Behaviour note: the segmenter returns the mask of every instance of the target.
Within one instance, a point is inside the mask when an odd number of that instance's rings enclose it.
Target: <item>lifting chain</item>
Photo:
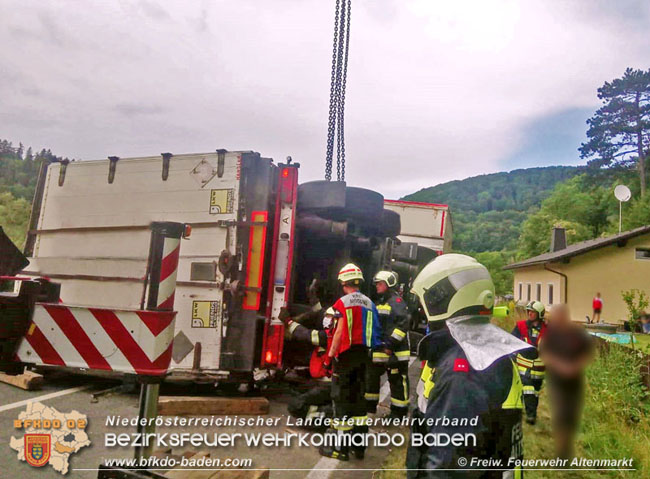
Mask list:
[[[345,98],[350,30],[351,0],[335,0],[335,17],[330,94],[325,176],[326,180],[330,181],[332,176],[334,145],[336,139],[337,181],[345,181],[345,155],[344,122]]]

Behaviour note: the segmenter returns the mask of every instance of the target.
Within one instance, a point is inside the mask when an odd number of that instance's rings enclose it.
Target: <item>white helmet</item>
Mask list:
[[[396,273],[389,271],[384,270],[378,272],[373,279],[373,283],[377,283],[382,281],[385,282],[388,287],[391,288],[397,285],[398,281],[398,277]]]
[[[339,315],[333,307],[329,307],[326,311],[324,316],[323,319],[322,326],[323,324],[323,329],[329,329],[333,322],[334,318],[338,317]]]
[[[338,280],[342,285],[349,284],[358,285],[364,280],[363,275],[361,269],[354,264],[350,263],[342,267],[338,274]]]
[[[528,311],[533,311],[537,313],[539,319],[543,319],[545,315],[545,308],[544,304],[539,301],[532,301],[527,304],[526,309]]]
[[[417,295],[427,317],[428,321],[441,321],[456,316],[478,314],[490,314],[495,302],[494,285],[487,269],[474,258],[459,254],[444,254],[436,258],[423,268],[414,281],[411,292]]]

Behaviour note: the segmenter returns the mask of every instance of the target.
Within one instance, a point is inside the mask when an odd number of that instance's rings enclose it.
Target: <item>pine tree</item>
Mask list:
[[[587,133],[589,140],[580,147],[581,158],[590,159],[589,164],[598,168],[616,166],[627,168],[636,168],[640,180],[641,196],[644,196],[646,189],[647,162],[650,157],[650,71],[636,70],[628,68],[622,77],[606,83],[598,91],[598,98],[603,101],[603,105],[587,123],[589,127]]]

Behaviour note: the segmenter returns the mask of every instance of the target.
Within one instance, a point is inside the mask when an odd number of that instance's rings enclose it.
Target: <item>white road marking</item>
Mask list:
[[[90,388],[92,385],[86,385],[67,389],[31,398],[13,403],[8,404],[0,406],[0,412],[17,408],[21,407],[33,402],[38,402],[47,400],[85,390]]]
[[[329,479],[334,470],[336,470],[341,463],[339,460],[322,456],[306,477],[306,479]],[[379,403],[382,403],[390,394],[390,386],[387,380],[385,381],[380,390],[380,396]],[[409,368],[415,360],[417,357],[411,357],[409,361]],[[350,468],[345,470],[351,470]]]

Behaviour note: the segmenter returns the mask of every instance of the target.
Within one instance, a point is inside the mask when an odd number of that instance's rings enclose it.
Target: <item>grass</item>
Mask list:
[[[587,371],[587,385],[582,423],[576,440],[575,457],[593,459],[615,459],[632,458],[636,471],[527,471],[525,476],[540,479],[615,478],[650,477],[650,402],[647,389],[642,385],[637,358],[621,348],[611,346],[608,353],[599,353]],[[537,425],[531,426],[524,423],[524,457],[530,459],[555,458],[555,453],[548,397],[544,388],[540,397]],[[407,476],[404,471],[385,470],[405,468],[406,447],[393,450],[386,458],[382,470],[377,477],[384,479],[402,479]],[[493,322],[509,331],[513,328],[514,318],[501,318]]]

